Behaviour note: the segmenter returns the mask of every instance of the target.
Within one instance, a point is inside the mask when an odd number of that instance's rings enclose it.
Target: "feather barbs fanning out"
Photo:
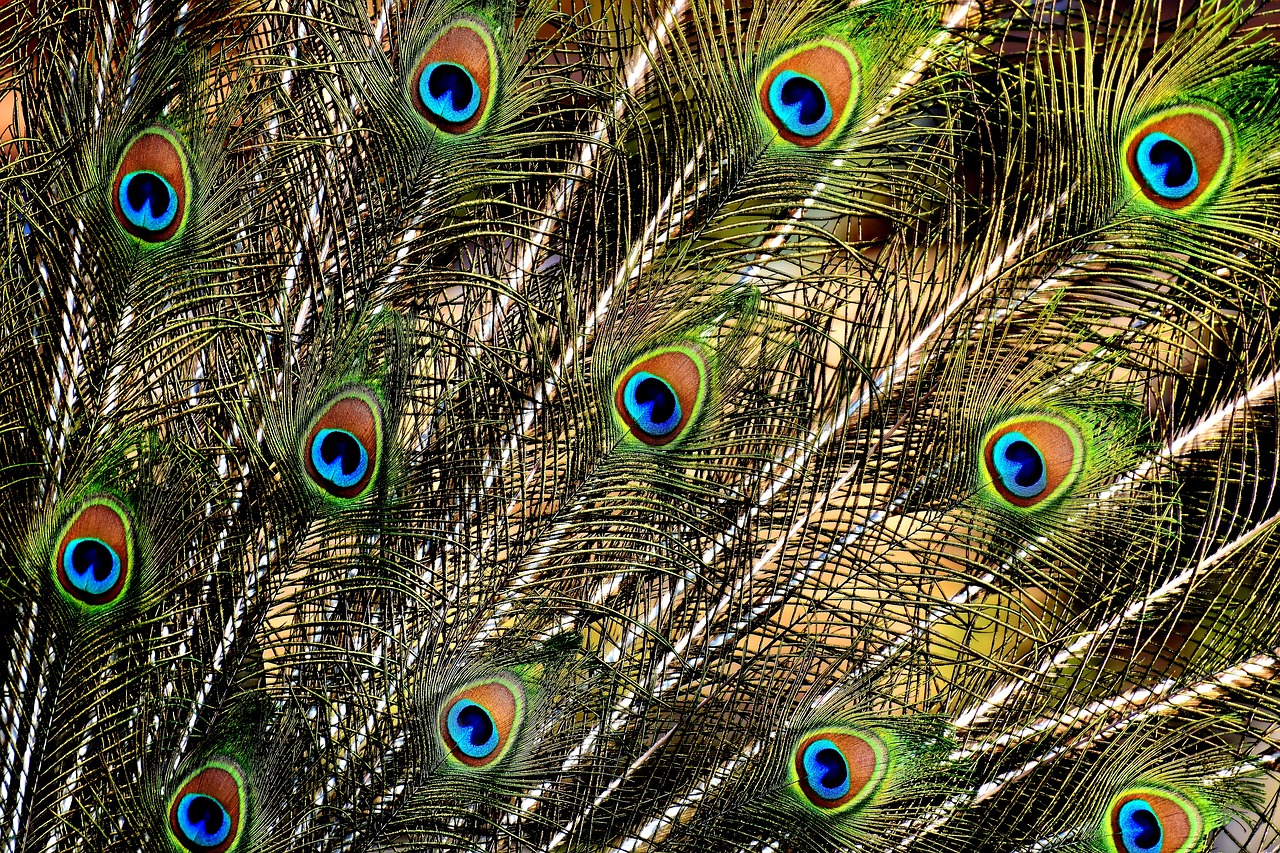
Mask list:
[[[1258,3],[973,4],[894,0],[660,4],[439,0],[284,5],[97,1],[12,7],[0,102],[23,105],[0,179],[8,212],[0,277],[0,627],[0,850],[343,851],[937,851],[1163,853],[1263,851],[1277,839],[1277,541],[1280,207],[1274,149],[1280,57]]]

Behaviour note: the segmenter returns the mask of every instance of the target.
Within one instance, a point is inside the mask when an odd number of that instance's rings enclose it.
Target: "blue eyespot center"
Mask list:
[[[312,441],[311,462],[320,477],[339,488],[349,488],[360,482],[369,468],[368,453],[361,442],[351,433],[341,429],[320,429]]]
[[[847,795],[851,787],[849,765],[843,753],[831,740],[823,738],[815,741],[806,748],[803,755],[803,763],[808,785],[817,796],[825,800],[838,800]]]
[[[770,85],[768,95],[770,107],[787,131],[802,137],[811,137],[822,133],[831,123],[834,117],[829,100],[823,87],[811,77],[788,70],[780,71]]]
[[[1199,184],[1199,175],[1193,155],[1183,144],[1162,132],[1153,132],[1146,135],[1139,144],[1136,153],[1137,164],[1142,176],[1152,191],[1163,198],[1176,201],[1185,198],[1195,191]]]
[[[1020,498],[1033,498],[1042,493],[1047,485],[1047,468],[1043,457],[1037,448],[1020,432],[1012,431],[1000,437],[993,449],[993,460],[1002,483],[1009,492]]]
[[[454,63],[441,62],[427,64],[419,77],[419,93],[425,108],[446,123],[463,123],[474,117],[480,107],[481,99],[480,88],[466,68]]]
[[[1163,828],[1158,817],[1148,801],[1141,799],[1133,799],[1123,804],[1119,810],[1118,821],[1122,842],[1126,853],[1160,853],[1163,843]]]
[[[647,372],[639,371],[628,380],[624,390],[624,400],[628,413],[642,431],[655,438],[670,434],[679,424],[683,415],[677,394],[669,383],[659,377]]]
[[[68,543],[64,553],[63,566],[67,579],[74,588],[90,596],[102,595],[112,589],[120,579],[122,568],[120,558],[109,545],[97,538],[77,538]]]
[[[187,841],[199,848],[209,848],[218,846],[226,840],[231,830],[231,817],[225,808],[214,798],[202,793],[188,793],[180,799],[177,810],[177,826]]]
[[[449,711],[447,722],[450,737],[462,753],[470,758],[479,759],[486,758],[496,750],[499,744],[499,734],[492,716],[480,705],[470,700],[462,699],[455,703]]]
[[[154,172],[141,170],[128,173],[120,182],[118,199],[121,210],[131,225],[147,231],[158,232],[170,227],[177,215],[178,209],[178,196],[172,185],[160,175]]]

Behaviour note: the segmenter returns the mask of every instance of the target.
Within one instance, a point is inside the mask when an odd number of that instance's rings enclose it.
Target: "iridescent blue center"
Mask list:
[[[1194,192],[1200,181],[1194,157],[1184,145],[1164,133],[1153,132],[1146,135],[1139,144],[1136,153],[1137,166],[1144,180],[1151,190],[1162,198],[1174,201],[1182,199]]]
[[[179,801],[176,812],[176,823],[184,841],[194,848],[211,848],[222,844],[227,838],[232,828],[230,814],[214,797],[199,793],[187,793]]]
[[[678,397],[671,385],[656,375],[643,371],[638,371],[628,381],[624,389],[623,400],[628,414],[640,430],[651,437],[658,438],[668,435],[680,424],[682,411]]]
[[[178,213],[178,196],[172,185],[160,175],[151,171],[140,170],[126,174],[120,182],[118,197],[120,208],[127,221],[136,228],[151,232],[161,232],[172,224]]]
[[[319,476],[337,488],[346,489],[358,484],[368,471],[369,459],[367,451],[358,439],[351,433],[340,429],[320,429],[314,437],[311,448],[311,461]]]
[[[993,448],[993,460],[1002,485],[1012,494],[1021,498],[1033,498],[1042,493],[1047,486],[1047,471],[1043,457],[1034,445],[1020,432],[1012,431],[999,438]]]
[[[119,581],[122,571],[121,561],[115,550],[100,539],[87,537],[70,540],[65,549],[63,559],[63,570],[68,581],[74,589],[88,596],[99,596],[111,590]]]
[[[468,699],[460,699],[450,708],[447,718],[447,725],[449,736],[459,751],[470,758],[481,759],[488,757],[497,749],[499,742],[499,735],[492,716],[482,706]]]
[[[429,112],[444,122],[457,124],[470,120],[480,108],[481,98],[480,88],[469,72],[458,64],[445,62],[432,63],[425,66],[419,80],[419,94],[424,105]]]
[[[829,126],[833,118],[831,105],[822,86],[811,77],[789,70],[784,70],[776,75],[769,88],[768,97],[770,108],[786,130],[798,136],[809,137],[818,135]]]
[[[1118,817],[1118,824],[1125,853],[1160,853],[1163,845],[1163,828],[1150,803],[1142,799],[1132,799],[1122,805]]]
[[[808,786],[814,794],[824,800],[833,801],[840,799],[850,793],[851,781],[848,763],[843,753],[830,739],[817,739],[805,748],[802,758],[802,762]]]

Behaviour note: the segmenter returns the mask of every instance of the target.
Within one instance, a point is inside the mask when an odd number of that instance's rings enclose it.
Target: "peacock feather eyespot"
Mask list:
[[[1188,853],[1201,847],[1206,835],[1205,820],[1198,807],[1191,801],[1171,791],[1144,787],[1127,789],[1111,800],[1102,833],[1108,853]]]
[[[201,853],[227,853],[237,847],[241,838],[246,814],[246,788],[242,772],[236,764],[228,760],[218,759],[210,762],[186,778],[170,801],[168,828],[179,849]]]
[[[439,732],[448,757],[452,763],[468,768],[477,769],[496,765],[508,751],[517,733],[524,715],[525,696],[522,686],[514,678],[495,677],[472,682],[451,694],[442,704],[439,719]]]
[[[1065,419],[1049,415],[1024,415],[1005,420],[987,433],[982,442],[983,454],[982,459],[983,487],[994,494],[999,503],[1023,510],[1046,506],[1066,494],[1082,468],[1085,455],[1084,441],[1078,429]]]
[[[1128,178],[1145,198],[1164,209],[1174,211],[1190,208],[1216,188],[1228,172],[1231,156],[1230,132],[1224,119],[1214,111],[1200,107],[1185,106],[1163,111],[1148,119],[1128,137],[1125,148]]]
[[[701,353],[694,347],[673,346],[651,351],[632,363],[621,375],[615,384],[614,396],[615,412],[621,422],[634,438],[650,446],[670,445],[682,438],[696,420],[707,394],[707,368]]]
[[[345,391],[325,405],[306,431],[302,447],[303,467],[312,483],[326,494],[341,499],[355,499],[367,494],[376,477],[380,460],[382,428],[381,407],[373,393],[365,389],[352,388]]]
[[[885,779],[889,766],[889,750],[884,741],[871,733],[839,728],[827,728],[810,732],[800,739],[793,750],[790,782],[794,790],[798,790],[805,803],[826,813],[845,812],[863,803],[873,796]]]
[[[426,121],[445,134],[458,135],[469,133],[482,125],[490,112],[497,69],[496,52],[492,35],[485,26],[473,19],[464,18],[447,25],[430,43],[421,56],[411,79],[411,100],[415,109]]]
[[[131,236],[147,244],[163,243],[175,237],[182,231],[187,219],[191,184],[188,162],[180,140],[166,128],[153,127],[139,133],[126,146],[117,166],[110,196],[112,211],[121,228]]]
[[[790,50],[774,61],[759,79],[759,102],[764,118],[781,139],[802,147],[817,147],[836,136],[846,123],[858,91],[858,64],[853,53],[847,45],[830,38]]]
[[[131,522],[123,507],[110,498],[100,497],[86,501],[63,527],[53,552],[53,574],[63,594],[78,606],[103,607],[118,601],[128,586],[133,572],[134,551]]]

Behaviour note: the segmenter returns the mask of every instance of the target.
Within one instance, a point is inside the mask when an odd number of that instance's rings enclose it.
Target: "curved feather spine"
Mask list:
[[[1259,577],[1275,509],[1259,488],[1270,470],[1273,256],[1259,225],[1271,201],[1251,171],[1258,202],[1185,258],[1192,226],[1162,236],[1130,214],[1108,218],[1093,168],[1071,175],[1031,141],[1065,139],[1058,121],[1124,87],[1124,65],[1180,25],[1157,20],[1110,29],[1093,9],[1002,9],[951,34],[979,59],[927,72],[911,105],[932,104],[927,93],[1009,99],[926,127],[923,135],[954,133],[955,186],[939,165],[904,231],[872,242],[796,184],[765,203],[746,192],[744,223],[703,208],[735,183],[728,130],[704,134],[678,97],[636,112],[638,97],[677,80],[682,39],[733,45],[736,11],[666,22],[671,37],[619,116],[608,111],[626,81],[586,81],[573,106],[547,101],[546,161],[503,176],[471,198],[450,197],[451,175],[422,174],[422,197],[374,179],[402,140],[378,136],[381,75],[342,65],[401,42],[406,6],[241,9],[254,34],[239,45],[271,92],[233,156],[253,164],[226,269],[213,274],[212,334],[157,327],[134,298],[126,327],[149,328],[172,364],[157,407],[148,364],[137,392],[127,370],[75,374],[75,403],[53,414],[20,395],[0,406],[0,450],[6,470],[30,471],[20,454],[40,445],[62,454],[59,499],[76,468],[77,405],[100,392],[99,437],[129,423],[177,437],[210,458],[212,505],[181,510],[199,533],[157,572],[175,582],[175,605],[153,624],[170,638],[142,648],[137,700],[100,695],[83,731],[49,736],[72,762],[31,782],[54,793],[57,828],[32,823],[16,849],[148,848],[152,813],[201,762],[233,751],[250,771],[249,834],[254,849],[826,849],[845,817],[797,818],[762,788],[814,714],[871,712],[960,723],[955,767],[867,818],[862,847],[1049,849],[1088,839],[1096,817],[1082,805],[1064,828],[1038,819],[1032,807],[1090,787],[1122,745],[1153,741],[1209,757],[1263,748],[1266,708],[1239,722],[1271,689],[1263,659],[1273,648],[1255,613],[1269,594],[1223,592],[1214,580]],[[1097,467],[1061,513],[1015,516],[977,492],[973,446],[1011,412],[1106,409],[1113,399],[1133,423],[1087,447]],[[665,456],[634,451],[608,411],[611,372],[705,320],[752,259],[762,263],[710,338],[716,384],[699,431]],[[536,726],[488,790],[434,760],[434,703],[475,668],[521,666],[525,655],[553,673]],[[376,489],[349,503],[300,500],[295,433],[341,389],[372,384],[387,404],[386,460]],[[71,247],[7,258],[0,291],[19,296],[94,256],[92,238]],[[651,32],[609,6],[579,33],[621,60]],[[662,122],[688,132],[680,146],[653,136],[643,156],[600,144],[581,176],[574,162],[600,118],[619,144]],[[1089,77],[1042,59],[1089,53],[1074,37],[1084,20],[1125,57]],[[34,479],[6,484],[0,551],[11,562],[14,519],[51,493]],[[84,365],[103,315],[82,303],[68,310],[67,365]],[[18,374],[26,318],[0,334],[0,358]],[[848,175],[828,206],[837,212],[893,209],[894,200],[841,201]],[[1212,21],[1177,36],[1202,51],[1219,33]],[[608,215],[587,216],[609,191],[648,188],[644,201],[620,192]],[[1146,657],[1164,636],[1173,670],[1163,675]],[[656,176],[620,171],[678,151]],[[1138,711],[1160,707],[1096,742],[1090,736]],[[119,4],[112,23],[141,19],[137,5]],[[1215,709],[1226,711],[1205,736],[1190,733]],[[1224,613],[1234,604],[1246,615],[1231,634]],[[0,195],[19,196],[0,160]],[[0,656],[12,669],[14,637],[4,634]],[[1007,182],[973,175],[1009,165]],[[666,8],[634,9],[659,25]],[[549,375],[557,390],[531,403]],[[1011,780],[978,802],[984,784]]]

